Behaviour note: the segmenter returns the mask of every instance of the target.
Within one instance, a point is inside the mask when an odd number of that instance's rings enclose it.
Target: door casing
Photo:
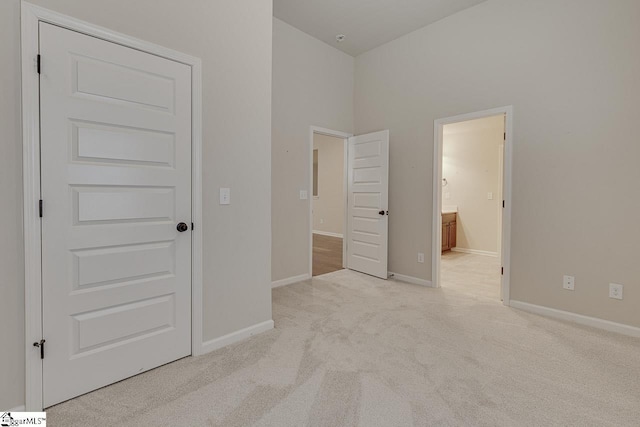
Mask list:
[[[192,235],[192,281],[191,286],[192,300],[191,352],[193,356],[202,354],[202,327],[203,319],[202,298],[202,149],[202,84],[201,59],[119,33],[22,1],[21,6],[21,41],[23,148],[24,241],[25,271],[25,386],[26,410],[39,411],[43,409],[43,373],[39,350],[32,345],[43,338],[42,331],[41,228],[38,204],[41,196],[40,179],[40,125],[39,78],[36,59],[39,52],[39,22],[44,22],[188,65],[191,69],[192,85],[191,89],[192,103],[192,218],[195,225]]]
[[[503,271],[501,278],[501,293],[504,305],[509,306],[510,296],[510,286],[511,220],[512,198],[512,163],[513,141],[513,105],[491,109],[434,120],[434,129],[433,172],[432,252],[432,287],[441,287],[440,274],[442,229],[441,221],[442,203],[442,173],[443,133],[444,125],[454,123],[483,118],[505,114],[505,127],[506,137],[504,143],[504,154],[502,168],[502,196],[504,203],[502,210],[500,258]]]

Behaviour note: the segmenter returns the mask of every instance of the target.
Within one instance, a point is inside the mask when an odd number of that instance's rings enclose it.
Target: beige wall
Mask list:
[[[0,378],[3,378],[3,385],[0,389],[0,410],[6,410],[24,404],[24,383],[25,379],[24,362],[24,293],[22,215],[22,165],[20,91],[20,34],[19,30],[20,12],[19,1],[4,1],[0,2],[0,72],[0,225],[0,275],[0,304],[1,308],[0,341],[5,347],[0,352]]]
[[[499,216],[501,208],[500,153],[503,145],[504,123],[504,115],[445,125],[443,131],[443,177],[448,181],[442,190],[442,206],[452,205],[457,207],[457,237],[456,248],[461,249],[468,249],[485,252],[497,255],[499,246]],[[490,200],[488,192],[492,195]]]
[[[311,196],[306,200],[299,200],[299,190],[310,189],[310,126],[317,126],[344,132],[351,133],[353,126],[353,96],[354,58],[274,18],[273,23],[273,91],[272,114],[272,186],[273,190],[272,207],[272,280],[280,280],[309,273],[309,204],[312,200]]]
[[[640,210],[637,123],[640,112],[640,56],[638,52],[640,4],[637,0],[571,0],[559,1],[489,0],[361,55],[356,59],[355,122],[356,134],[390,128],[390,235],[389,270],[430,281],[432,265],[416,263],[416,252],[431,256],[433,120],[505,105],[514,105],[513,205],[511,298],[640,327],[640,274],[637,257],[640,252],[640,229],[634,220]],[[608,282],[624,283],[624,301],[608,299]],[[576,290],[572,292],[561,289],[562,274],[576,275]]]
[[[321,232],[343,235],[344,211],[344,139],[314,133],[314,150],[318,150],[318,196],[313,198],[313,230]]]
[[[172,0],[90,0],[35,0],[33,2],[68,15],[199,57],[203,65],[203,155],[204,217],[202,225],[204,236],[204,339],[209,340],[267,320],[271,319],[270,276],[270,167],[272,5],[269,1],[193,0],[179,2]],[[0,388],[0,408],[7,409],[24,403],[24,301],[21,207],[22,203],[22,174],[20,109],[19,0],[1,0],[0,5],[0,54],[1,60],[0,133],[2,140],[0,147],[1,204],[0,267],[2,314],[0,341],[4,346],[0,354],[0,373],[4,386]],[[231,206],[219,206],[217,196],[219,187],[230,187],[233,193]]]

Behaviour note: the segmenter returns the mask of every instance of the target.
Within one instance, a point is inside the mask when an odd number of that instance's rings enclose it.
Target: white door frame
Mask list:
[[[347,185],[348,159],[348,140],[353,134],[333,130],[315,126],[310,126],[309,149],[309,165],[310,169],[309,176],[309,191],[308,189],[309,208],[309,278],[313,277],[312,271],[313,265],[313,150],[314,134],[319,134],[339,138],[344,140],[344,158],[343,181],[344,202],[343,223],[343,248],[342,267],[346,269],[347,233],[347,213],[348,191]]]
[[[22,1],[21,6],[22,115],[23,125],[24,235],[25,265],[25,370],[26,410],[39,411],[43,408],[43,382],[42,361],[33,344],[42,338],[41,223],[37,204],[41,197],[40,176],[40,127],[39,76],[36,69],[36,59],[39,52],[39,22],[44,22],[191,66],[192,88],[192,220],[195,225],[192,235],[192,355],[202,354],[202,171],[201,163],[202,143],[202,91],[201,60],[197,58],[113,31]],[[46,57],[41,65],[46,68]]]
[[[500,250],[501,264],[503,271],[501,278],[501,291],[504,305],[508,306],[510,302],[510,255],[511,229],[512,163],[513,141],[513,106],[506,106],[493,109],[469,113],[435,120],[434,125],[433,179],[432,246],[432,281],[433,287],[441,287],[440,272],[442,236],[442,173],[443,133],[444,125],[454,123],[483,118],[505,114],[505,127],[506,137],[504,145],[503,177],[502,194],[504,205],[502,219],[502,231],[501,236],[502,242]]]

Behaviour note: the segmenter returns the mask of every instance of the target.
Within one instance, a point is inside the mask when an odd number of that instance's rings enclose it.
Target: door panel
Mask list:
[[[133,69],[123,65],[111,63],[104,60],[79,55],[71,53],[72,66],[75,72],[73,83],[74,94],[87,96],[102,102],[111,102],[123,104],[129,103],[134,107],[155,109],[171,113],[173,112],[175,83],[174,79],[168,76],[159,76],[152,72]],[[113,82],[119,82],[115,86]]]
[[[161,188],[149,186],[135,188],[118,186],[109,186],[95,187],[71,187],[73,193],[72,197],[74,205],[72,213],[75,224],[85,224],[100,221],[112,224],[125,221],[132,221],[143,222],[163,220],[170,221],[175,221],[175,188]]]
[[[43,362],[43,400],[46,407],[188,355],[191,351],[191,232],[177,233],[176,223],[191,221],[191,68],[185,65],[45,23],[40,23],[40,52],[42,57],[41,92],[41,168],[44,215],[42,220],[43,334],[46,341],[46,353]]]
[[[156,243],[91,249],[73,250],[73,279],[74,289],[85,289],[91,287],[108,285],[114,283],[123,283],[144,278],[151,278],[159,276],[173,276],[175,272],[175,247],[174,242],[160,242]]]
[[[74,160],[107,164],[140,164],[138,165],[173,167],[175,163],[175,146],[174,135],[163,132],[155,132],[147,130],[113,126],[100,126],[95,124],[78,122],[73,124],[73,150]]]
[[[348,155],[348,213],[347,236],[347,267],[351,269],[386,279],[387,275],[388,209],[388,165],[389,135],[388,130],[349,138]]]

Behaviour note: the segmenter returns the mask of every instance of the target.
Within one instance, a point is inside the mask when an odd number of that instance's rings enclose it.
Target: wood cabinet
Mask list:
[[[442,214],[442,252],[448,251],[452,248],[456,247],[456,241],[457,213],[448,213],[446,214]]]

